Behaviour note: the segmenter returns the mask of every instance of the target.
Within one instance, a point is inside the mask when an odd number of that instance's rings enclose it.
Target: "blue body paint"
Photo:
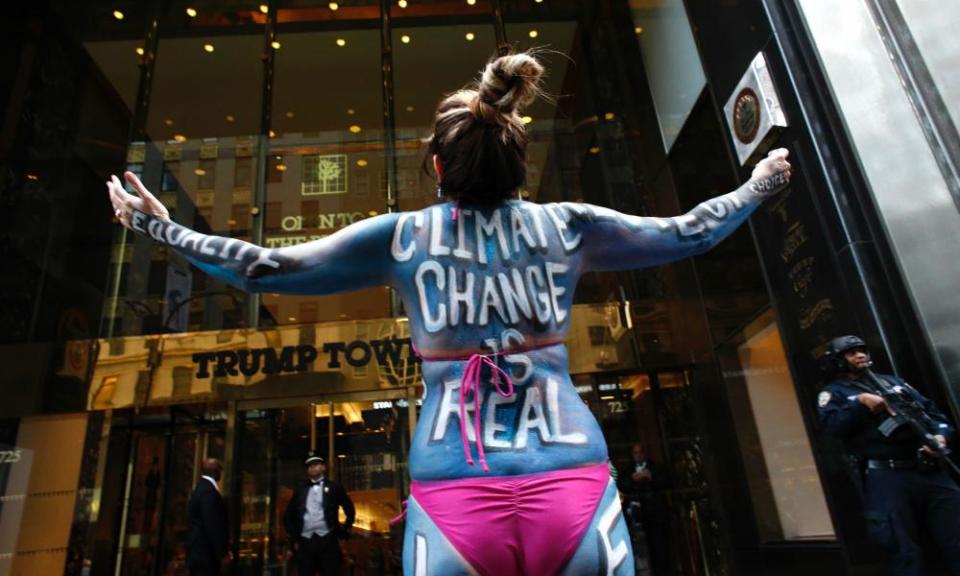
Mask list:
[[[426,398],[410,452],[410,478],[421,481],[534,473],[607,462],[606,446],[599,426],[572,386],[567,370],[566,335],[575,288],[582,273],[642,268],[675,261],[706,251],[737,228],[764,198],[787,183],[779,174],[702,203],[682,217],[660,218],[628,216],[605,208],[573,203],[542,205],[513,200],[492,208],[446,203],[416,212],[384,215],[359,222],[321,240],[291,247],[265,249],[235,240],[197,234],[175,224],[135,212],[131,227],[173,247],[205,272],[246,290],[321,295],[387,284],[398,290],[410,319],[412,339],[422,355]],[[506,399],[490,393],[492,387],[485,383],[481,412],[481,436],[490,469],[489,475],[465,462],[460,428],[459,387],[464,364],[471,354],[497,352],[498,365],[513,376],[516,394]],[[605,548],[592,536],[586,537],[575,557],[577,566],[606,566],[622,541],[629,548],[626,531],[621,525],[604,528],[617,540]],[[408,520],[405,546],[412,551],[416,535],[433,534],[427,514],[415,514]],[[437,549],[431,557],[450,562],[451,554]],[[607,573],[620,573],[630,566],[622,561]],[[593,534],[604,508],[601,504],[589,534]],[[467,431],[471,449],[477,441],[470,425]]]

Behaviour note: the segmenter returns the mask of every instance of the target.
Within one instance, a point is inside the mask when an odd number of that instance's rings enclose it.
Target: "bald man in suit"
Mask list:
[[[206,459],[202,466],[202,475],[192,493],[188,505],[188,527],[186,545],[187,563],[191,576],[219,576],[230,559],[228,543],[227,511],[220,489],[219,483],[224,468],[218,459]]]

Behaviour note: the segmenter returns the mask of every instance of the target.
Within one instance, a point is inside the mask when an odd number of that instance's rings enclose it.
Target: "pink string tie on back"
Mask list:
[[[488,355],[476,353],[470,356],[464,368],[460,390],[460,416],[461,438],[467,462],[470,466],[474,465],[467,434],[466,413],[466,400],[468,391],[472,391],[475,405],[473,425],[480,464],[485,473],[490,471],[486,462],[481,433],[480,421],[482,397],[480,388],[483,365],[490,366],[495,391],[503,397],[511,397],[514,393],[514,385],[509,375],[490,358],[499,354]],[[506,381],[506,388],[501,388],[501,378]]]
[[[389,521],[389,526],[393,526],[404,520],[405,520],[407,512],[407,499],[403,499],[401,502],[401,512]]]

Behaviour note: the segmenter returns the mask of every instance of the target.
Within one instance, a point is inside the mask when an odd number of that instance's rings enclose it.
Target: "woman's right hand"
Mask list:
[[[137,195],[127,193],[118,177],[111,175],[111,179],[106,183],[110,199],[115,215],[122,225],[130,229],[133,211],[138,210],[162,220],[169,220],[169,212],[163,204],[146,188],[136,175],[128,171],[124,173],[125,179],[136,189]]]

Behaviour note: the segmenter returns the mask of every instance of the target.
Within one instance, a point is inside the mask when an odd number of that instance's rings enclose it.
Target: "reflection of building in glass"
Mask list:
[[[329,297],[247,294],[214,280],[155,243],[118,231],[103,200],[103,180],[125,169],[136,172],[185,226],[275,247],[306,243],[378,214],[421,208],[436,202],[436,180],[423,163],[423,146],[440,96],[467,83],[498,46],[545,46],[551,96],[525,111],[530,140],[524,198],[542,202],[587,202],[638,215],[674,215],[744,180],[722,108],[756,54],[762,50],[789,124],[780,136],[802,177],[715,251],[692,260],[633,273],[588,275],[578,288],[567,342],[576,389],[602,426],[616,468],[627,462],[638,441],[665,474],[674,573],[747,573],[762,562],[773,573],[837,565],[851,573],[869,571],[849,480],[811,426],[818,346],[837,333],[863,332],[879,355],[946,407],[957,384],[956,306],[945,290],[957,285],[957,268],[941,265],[960,243],[948,137],[957,130],[942,29],[924,7],[899,5],[900,26],[890,30],[854,2],[839,16],[813,2],[750,3],[453,1],[253,3],[140,2],[114,6],[53,0],[12,6],[0,147],[2,199],[0,309],[0,573],[176,573],[183,568],[184,506],[204,456],[224,459],[235,555],[242,573],[280,573],[287,550],[280,517],[302,472],[304,450],[321,451],[358,505],[357,537],[347,547],[356,573],[397,574],[401,533],[389,526],[407,492],[407,449],[420,414],[420,364],[410,345],[404,311],[385,287]],[[845,69],[851,44],[870,65]],[[883,48],[891,42],[916,51],[903,57]],[[928,85],[902,85],[899,77],[926,79]]]
[[[347,192],[347,172],[346,167],[347,155],[321,155],[308,157],[303,159],[303,172],[302,195],[329,194],[342,194]]]

